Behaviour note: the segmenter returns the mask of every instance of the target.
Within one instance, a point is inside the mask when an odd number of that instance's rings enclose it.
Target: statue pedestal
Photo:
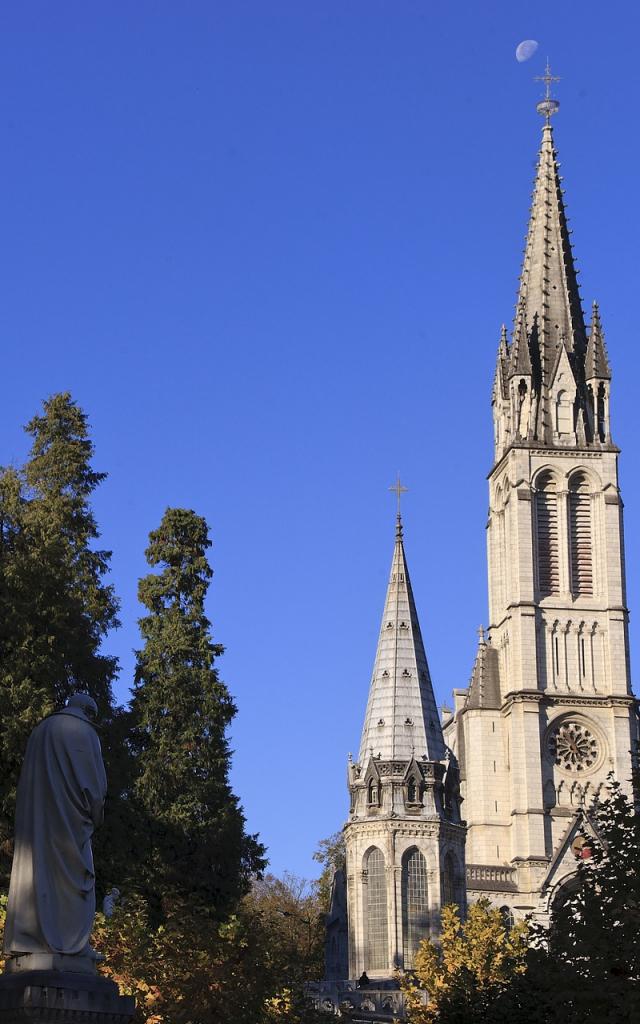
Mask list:
[[[133,996],[120,996],[117,984],[112,981],[95,973],[95,967],[93,974],[60,970],[10,970],[0,976],[0,1024],[19,1024],[30,1021],[36,1021],[40,1024],[129,1024],[134,1014],[135,1002]]]

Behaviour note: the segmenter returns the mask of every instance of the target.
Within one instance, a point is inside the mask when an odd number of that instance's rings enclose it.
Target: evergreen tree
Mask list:
[[[23,470],[0,470],[0,695],[3,711],[0,727],[0,825],[4,854],[9,854],[17,779],[28,735],[40,719],[61,705],[77,689],[92,693],[104,722],[113,715],[111,685],[117,669],[116,660],[100,652],[102,641],[109,630],[117,625],[117,604],[112,587],[103,582],[108,569],[110,553],[93,547],[99,535],[89,499],[105,475],[92,469],[93,448],[85,415],[68,393],[58,394],[44,402],[42,414],[34,417],[25,429],[31,438],[30,454]]]
[[[152,532],[146,555],[149,564],[160,569],[140,580],[139,599],[149,612],[139,621],[144,647],[138,652],[134,692],[132,700],[133,746],[136,757],[135,797],[149,820],[145,861],[147,886],[161,894],[166,907],[188,904],[220,919],[247,889],[251,874],[263,866],[261,845],[245,833],[244,817],[228,780],[230,754],[226,733],[236,709],[225,685],[219,679],[214,662],[224,649],[212,640],[204,605],[212,572],[205,555],[210,543],[206,521],[190,510],[168,508],[158,529]]]

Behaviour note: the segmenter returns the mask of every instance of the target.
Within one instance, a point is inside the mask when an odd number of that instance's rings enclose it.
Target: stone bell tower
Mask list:
[[[397,969],[410,969],[421,939],[439,935],[440,909],[450,901],[465,907],[464,864],[465,827],[461,824],[457,764],[444,742],[405,557],[402,521],[398,513],[393,557],[357,764],[348,763],[350,814],[345,828],[350,978],[358,978],[364,971],[371,980],[391,978]]]
[[[492,398],[494,429],[494,464],[489,476],[488,561],[490,626],[481,639],[469,689],[456,691],[456,713],[445,725],[445,735],[460,759],[465,817],[468,823],[467,884],[471,899],[483,892],[520,915],[552,899],[575,871],[569,845],[578,817],[600,793],[610,770],[630,790],[633,754],[637,743],[637,712],[630,679],[621,496],[618,478],[619,451],[612,438],[610,419],[611,373],[598,306],[594,302],[590,326],[585,325],[551,124],[560,104],[550,96],[551,75],[547,66],[545,99],[537,106],[544,120],[513,334],[501,333]]]

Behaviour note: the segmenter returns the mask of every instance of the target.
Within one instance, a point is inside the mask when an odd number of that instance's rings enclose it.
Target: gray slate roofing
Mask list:
[[[398,519],[392,563],[361,741],[359,760],[364,764],[372,751],[384,760],[408,760],[413,757],[439,761],[445,757],[445,746],[406,562],[401,521]]]

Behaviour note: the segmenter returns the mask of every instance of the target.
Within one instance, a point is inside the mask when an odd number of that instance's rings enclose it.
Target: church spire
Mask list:
[[[550,117],[559,109],[559,103],[550,94],[550,83],[556,80],[547,64],[546,72],[542,79],[546,84],[546,97],[536,108],[545,118],[538,161],[517,305],[519,313],[523,307],[527,323],[532,325],[537,314],[539,333],[539,352],[543,386],[549,386],[549,379],[557,359],[557,351],[561,343],[578,361],[583,359],[586,345],[585,326],[564,202]]]
[[[571,243],[552,129],[552,118],[561,104],[551,95],[551,84],[559,80],[546,64],[545,74],[539,79],[545,83],[545,95],[536,107],[544,120],[518,294],[514,328],[510,346],[502,338],[492,396],[496,461],[500,459],[511,445],[543,445],[554,448],[575,448],[610,442],[608,422],[608,363],[597,312],[588,339]],[[600,401],[600,412],[593,412]]]
[[[398,511],[396,533],[391,569],[361,742],[359,761],[365,764],[371,753],[385,760],[411,760],[413,756],[437,762],[445,757],[445,746],[414,600],[404,549],[402,520]]]

